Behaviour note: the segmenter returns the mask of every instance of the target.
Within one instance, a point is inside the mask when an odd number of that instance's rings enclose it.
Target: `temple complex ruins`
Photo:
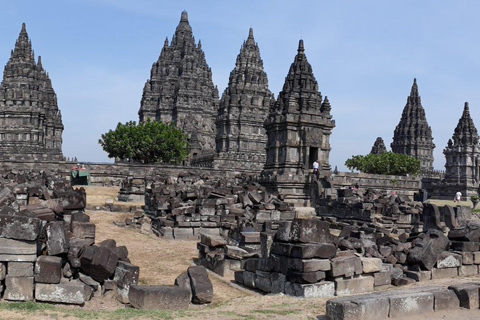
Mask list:
[[[415,78],[408,98],[399,123],[396,127],[394,132],[393,141],[391,144],[392,151],[396,153],[409,155],[418,159],[423,170],[433,170],[433,151],[435,147],[433,143],[432,131],[426,120],[426,114],[421,102],[416,79]]]
[[[24,23],[8,62],[4,69],[3,80],[0,87],[0,159],[21,160],[25,159],[40,160],[63,160],[62,141],[63,126],[61,113],[58,107],[55,92],[48,74],[43,68],[40,55],[36,62],[30,39],[27,33]]]

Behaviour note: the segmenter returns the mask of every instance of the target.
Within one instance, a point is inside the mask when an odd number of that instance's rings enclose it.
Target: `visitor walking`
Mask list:
[[[460,203],[462,195],[461,191],[459,189],[455,195],[454,202],[456,202]]]

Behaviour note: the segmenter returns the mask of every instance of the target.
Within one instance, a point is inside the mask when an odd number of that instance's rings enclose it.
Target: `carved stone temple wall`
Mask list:
[[[263,183],[272,191],[276,191],[283,194],[286,198],[299,203],[307,204],[309,200],[309,194],[312,165],[315,160],[319,159],[321,176],[329,175],[331,168],[329,163],[330,143],[330,136],[335,124],[330,113],[331,107],[327,97],[323,99],[311,67],[306,57],[303,40],[300,40],[297,52],[294,61],[291,65],[282,90],[277,100],[270,110],[265,126],[267,133],[267,159],[262,175]]]
[[[14,48],[4,70],[3,79],[0,85],[0,160],[22,160],[26,159],[43,161],[48,160],[60,160],[64,158],[62,152],[62,135],[64,128],[61,113],[58,107],[56,95],[49,76],[43,67],[40,55],[36,61],[30,40],[24,23]]]

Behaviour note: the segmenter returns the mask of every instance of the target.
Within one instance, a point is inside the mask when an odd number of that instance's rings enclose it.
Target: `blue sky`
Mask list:
[[[221,94],[227,85],[229,73],[233,68],[242,43],[248,37],[248,29],[252,27],[261,52],[271,91],[278,95],[296,52],[299,38],[304,39],[307,58],[311,64],[321,92],[329,97],[336,126],[331,137],[331,165],[345,171],[344,161],[353,155],[369,153],[376,137],[382,137],[389,147],[398,122],[415,76],[436,144],[434,168],[444,170],[445,158],[442,153],[461,116],[464,102],[469,101],[473,121],[480,126],[480,43],[478,35],[480,28],[480,1],[410,1],[364,0],[360,1],[254,0],[231,1],[81,0],[17,1],[2,1],[0,44],[0,65],[6,64],[21,28],[21,22],[25,22],[36,56],[41,55],[44,68],[49,72],[57,96],[65,127],[63,146],[63,155],[84,161],[111,162],[98,144],[101,134],[115,128],[118,122],[137,121],[143,87],[150,74],[151,65],[157,60],[165,38],[171,39],[183,10],[187,11],[196,41],[201,40],[207,61],[213,72],[213,80]]]

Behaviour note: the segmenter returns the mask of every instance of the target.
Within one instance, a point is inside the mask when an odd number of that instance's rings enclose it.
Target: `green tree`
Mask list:
[[[364,173],[391,175],[396,175],[419,174],[421,168],[419,160],[410,156],[391,152],[385,152],[381,154],[371,154],[364,156],[360,155],[352,156],[352,158],[346,160],[345,165],[351,170],[357,170]]]
[[[151,121],[149,119],[145,122],[137,125],[135,121],[131,121],[124,124],[118,123],[116,129],[102,135],[98,142],[102,147],[104,151],[108,153],[109,158],[129,159],[145,163],[150,163],[161,162],[167,164],[176,164],[180,163],[187,158],[189,146],[186,135],[172,124],[167,124],[157,121]]]

